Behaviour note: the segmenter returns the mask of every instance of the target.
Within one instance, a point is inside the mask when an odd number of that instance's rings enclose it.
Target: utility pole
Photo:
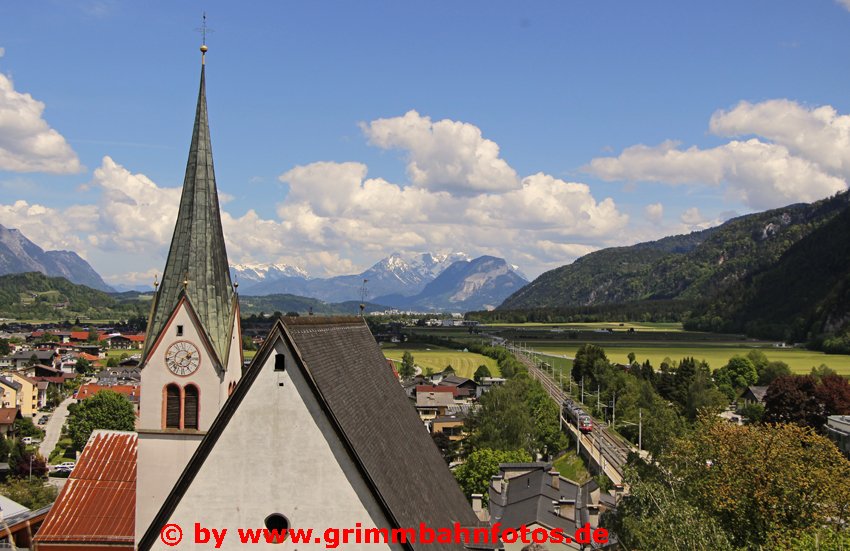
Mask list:
[[[638,425],[639,427],[638,442],[638,446],[639,452],[642,451],[642,408],[639,408],[639,421]]]
[[[614,391],[612,401],[612,428],[613,428],[616,422],[616,391]]]
[[[601,387],[597,386],[597,408],[600,412],[601,411],[600,392],[600,388]]]
[[[584,376],[582,376],[581,385],[581,399],[582,405],[584,402],[584,397],[585,399],[584,390]]]

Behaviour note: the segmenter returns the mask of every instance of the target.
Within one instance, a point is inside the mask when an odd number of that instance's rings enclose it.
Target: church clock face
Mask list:
[[[190,342],[186,341],[178,341],[171,345],[166,351],[165,356],[166,364],[169,370],[176,375],[181,376],[186,376],[190,375],[196,371],[200,364],[200,354],[198,348]]]

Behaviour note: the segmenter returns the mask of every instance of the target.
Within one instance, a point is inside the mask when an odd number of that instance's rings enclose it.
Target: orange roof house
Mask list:
[[[137,445],[137,434],[132,432],[97,430],[92,434],[77,464],[54,504],[35,538],[36,548],[40,551],[78,551],[90,549],[134,550],[134,540]]]

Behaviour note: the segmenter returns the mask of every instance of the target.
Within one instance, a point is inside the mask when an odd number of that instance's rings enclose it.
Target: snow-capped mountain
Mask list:
[[[292,277],[304,279],[308,279],[308,275],[306,271],[299,267],[287,264],[232,264],[230,267],[231,279],[240,282],[240,284],[255,283],[263,281],[280,279],[286,277]]]
[[[421,292],[414,296],[405,297],[397,295],[379,296],[372,302],[408,309],[431,311],[462,311],[492,309],[499,305],[508,296],[529,282],[526,278],[503,259],[490,256],[484,256],[473,259],[457,261],[443,271],[423,288]]]
[[[462,252],[438,254],[432,253],[395,253],[380,260],[362,273],[324,278],[309,278],[304,270],[287,265],[231,266],[231,273],[239,275],[240,293],[244,296],[259,296],[273,294],[290,294],[314,298],[329,302],[360,301],[365,280],[367,301],[389,306],[418,308],[426,310],[450,310],[454,311],[494,307],[528,281],[519,270],[502,259],[488,256],[474,259]]]

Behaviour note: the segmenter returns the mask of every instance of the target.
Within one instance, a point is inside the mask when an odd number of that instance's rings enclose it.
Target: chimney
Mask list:
[[[598,527],[599,515],[599,505],[591,505],[587,505],[588,514],[588,518],[590,525],[594,528]]]
[[[482,503],[483,499],[483,494],[471,494],[472,504],[472,508],[476,515],[482,511],[483,507]]]
[[[502,475],[495,475],[491,477],[491,487],[498,493],[502,494],[502,488],[504,481]]]
[[[559,490],[560,482],[560,474],[557,470],[552,470],[548,473],[551,475],[551,487],[556,490]]]
[[[563,498],[563,495],[557,502],[553,501],[553,504],[557,503],[557,506],[555,510],[555,513],[562,518],[569,520],[575,520],[575,500],[568,500]]]

